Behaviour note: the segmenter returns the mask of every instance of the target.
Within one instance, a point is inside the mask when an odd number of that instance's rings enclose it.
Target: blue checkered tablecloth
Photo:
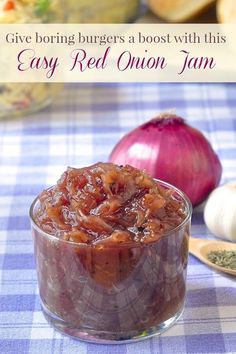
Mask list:
[[[220,157],[223,167],[222,183],[236,178],[236,84],[77,84],[68,85],[52,106],[38,113],[25,117],[0,121],[0,288],[0,354],[50,353],[55,354],[107,354],[206,353],[236,353],[236,279],[213,271],[193,257],[189,257],[187,284],[187,296],[184,314],[174,326],[160,336],[132,344],[110,346],[90,344],[74,340],[55,331],[47,324],[40,309],[32,241],[28,213],[30,204],[35,196],[44,188],[53,184],[68,165],[80,167],[99,161],[106,161],[112,148],[123,134],[162,111],[175,108],[178,114],[186,118],[190,124],[202,130],[209,139]],[[201,206],[193,212],[192,236],[213,237],[204,225]]]

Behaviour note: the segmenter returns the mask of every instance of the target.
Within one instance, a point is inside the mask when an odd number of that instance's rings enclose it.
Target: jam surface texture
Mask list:
[[[128,243],[132,242],[143,243],[153,241],[178,226],[186,218],[183,202],[177,199],[170,189],[166,189],[146,174],[130,166],[117,166],[111,163],[98,163],[90,167],[78,169],[68,168],[54,187],[43,192],[40,197],[41,206],[36,216],[36,223],[46,232],[69,241],[88,244],[97,244]]]

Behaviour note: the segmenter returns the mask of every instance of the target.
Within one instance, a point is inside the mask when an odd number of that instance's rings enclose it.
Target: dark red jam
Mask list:
[[[172,193],[146,174],[131,166],[119,166],[109,163],[99,163],[90,167],[81,169],[69,168],[54,187],[43,192],[40,196],[40,208],[36,216],[36,223],[46,232],[69,241],[84,243],[89,245],[104,244],[143,243],[156,240],[164,234],[178,226],[184,219],[186,215],[183,202],[175,198]]]
[[[137,334],[150,328],[160,326],[166,321],[172,318],[182,310],[185,296],[185,283],[188,249],[189,220],[185,222],[188,213],[184,199],[176,191],[153,179],[143,172],[130,166],[119,166],[109,163],[98,163],[90,167],[78,169],[68,168],[55,186],[41,193],[34,215],[34,222],[38,227],[33,228],[40,292],[43,306],[67,323],[83,331],[102,332],[105,338],[117,339]],[[41,230],[55,237],[48,236]]]

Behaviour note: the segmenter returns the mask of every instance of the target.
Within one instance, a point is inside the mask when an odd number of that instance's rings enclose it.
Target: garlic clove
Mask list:
[[[204,219],[207,226],[210,231],[215,235],[221,238],[226,239],[230,241],[236,242],[236,181],[233,181],[226,184],[215,189],[210,195],[206,203],[204,211]]]

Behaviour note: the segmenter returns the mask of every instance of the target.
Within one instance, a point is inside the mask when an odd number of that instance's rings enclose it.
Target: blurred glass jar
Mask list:
[[[67,5],[69,9],[67,13],[67,22],[72,23],[119,23],[130,22],[134,20],[137,16],[139,8],[139,0],[102,0],[98,1],[90,0],[81,0],[77,1],[71,0],[67,0]]]
[[[0,83],[0,118],[8,116],[19,115],[32,112],[45,107],[52,102],[52,99],[60,92],[63,87],[63,84],[47,83]],[[65,21],[65,16],[61,2],[64,0],[0,0],[0,24],[27,23],[57,23]]]

